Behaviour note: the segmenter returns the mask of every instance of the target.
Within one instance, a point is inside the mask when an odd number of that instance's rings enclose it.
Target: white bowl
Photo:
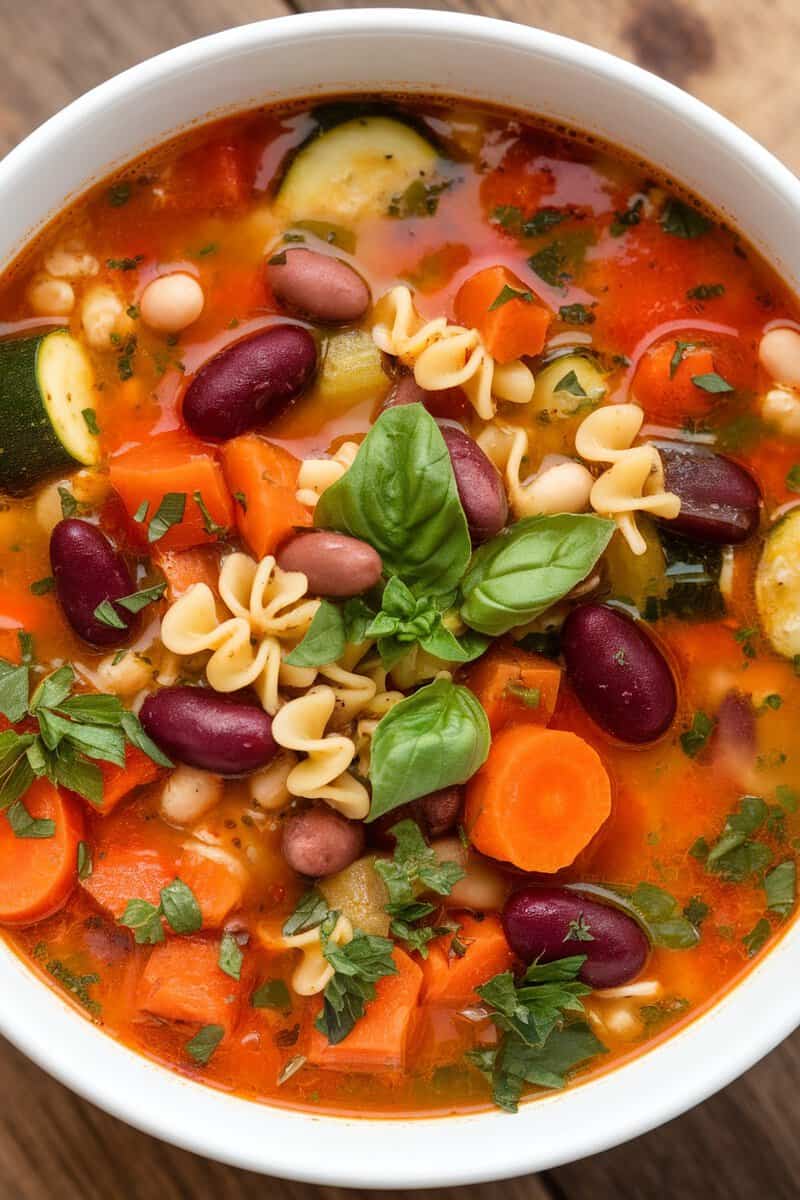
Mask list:
[[[206,115],[271,101],[351,91],[438,92],[505,104],[563,121],[607,138],[661,167],[705,198],[736,225],[791,283],[800,277],[800,182],[740,130],[683,92],[618,59],[579,43],[510,23],[441,12],[363,10],[288,17],[220,33],[163,54],[105,83],[51,119],[0,163],[0,264],[66,202],[107,171]],[[41,1066],[100,1107],[144,1130],[194,1151],[243,1167],[297,1180],[357,1187],[403,1188],[465,1184],[545,1169],[610,1147],[674,1117],[744,1072],[800,1023],[800,926],[796,922],[765,959],[712,1009],[664,1043],[596,1080],[523,1106],[517,1117],[496,1112],[409,1121],[329,1118],[261,1106],[181,1078],[145,1060],[96,1029],[35,978],[5,945],[0,950],[0,1031]]]

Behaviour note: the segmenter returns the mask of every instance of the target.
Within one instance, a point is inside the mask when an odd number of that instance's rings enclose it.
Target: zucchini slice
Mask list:
[[[789,658],[800,654],[800,507],[790,511],[772,530],[768,535],[756,573],[755,592],[757,609],[764,632],[777,653]]]
[[[402,194],[413,181],[433,179],[438,154],[434,147],[419,133],[407,124],[389,117],[372,116],[349,120],[316,137],[296,154],[282,182],[277,196],[276,209],[279,216],[287,221],[312,220],[346,222],[364,215],[385,215],[392,199]]]
[[[24,491],[56,472],[74,464],[95,465],[100,459],[99,441],[91,432],[83,414],[94,402],[94,376],[88,356],[78,341],[64,328],[0,341],[0,489],[15,493]]]

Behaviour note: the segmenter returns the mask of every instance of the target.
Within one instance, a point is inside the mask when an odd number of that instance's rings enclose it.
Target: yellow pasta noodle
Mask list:
[[[367,789],[347,771],[355,756],[355,746],[352,739],[342,734],[325,732],[336,705],[336,696],[332,687],[318,684],[304,695],[290,701],[281,708],[273,720],[272,733],[277,743],[283,747],[307,755],[289,773],[285,783],[291,795],[323,800],[349,818],[362,820],[369,812],[369,797]]]
[[[267,949],[276,951],[297,950],[301,951],[301,958],[292,975],[291,984],[296,994],[303,996],[317,995],[324,990],[334,973],[334,969],[323,956],[320,927],[291,936],[277,935],[265,926],[260,926],[259,933],[260,941]],[[341,914],[327,940],[338,946],[346,945],[353,939],[353,926],[347,917]]]
[[[644,420],[643,410],[637,405],[628,403],[602,407],[589,414],[577,429],[575,444],[578,454],[586,461],[611,464],[594,483],[590,496],[591,506],[599,513],[615,519],[632,552],[638,555],[645,553],[646,543],[636,525],[635,516],[637,510],[667,519],[674,519],[680,511],[680,501],[677,496],[664,490],[663,466],[657,448],[648,443],[632,446]]]
[[[295,496],[299,502],[313,509],[323,492],[330,486],[341,478],[354,461],[359,448],[358,443],[348,441],[342,444],[330,458],[311,458],[303,461],[298,471],[298,489]]]
[[[494,421],[487,425],[478,440],[485,453],[503,473],[510,505],[515,518],[563,512],[583,512],[588,505],[593,481],[590,473],[585,466],[563,455],[548,455],[543,459],[538,472],[523,481],[521,474],[523,463],[528,453],[529,435],[525,429]]]
[[[400,284],[384,295],[376,307],[377,320],[372,331],[373,338],[380,349],[413,368],[416,381],[425,390],[436,391],[458,386],[464,390],[478,415],[485,420],[493,418],[498,400],[527,404],[534,394],[534,375],[521,360],[501,365],[487,352],[478,331],[449,323],[444,316],[425,322],[415,308],[410,290]]]

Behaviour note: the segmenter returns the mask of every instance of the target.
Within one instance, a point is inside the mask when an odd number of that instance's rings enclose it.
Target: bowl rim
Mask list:
[[[198,1084],[140,1055],[95,1028],[57,993],[46,987],[4,942],[0,948],[0,982],[6,999],[0,1007],[0,1032],[36,1063],[80,1095],[141,1130],[192,1151],[241,1167],[304,1182],[362,1188],[452,1186],[501,1179],[545,1169],[605,1150],[677,1116],[735,1078],[775,1046],[800,1023],[800,995],[789,985],[800,961],[800,924],[796,921],[769,954],[713,1006],[654,1048],[591,1081],[523,1106],[516,1118],[494,1111],[430,1118],[342,1118],[262,1105]],[[739,158],[764,187],[800,212],[800,181],[758,143],[700,101],[624,60],[560,35],[496,19],[441,11],[362,9],[291,15],[223,31],[162,53],[100,84],[42,124],[0,162],[0,190],[18,172],[40,166],[50,148],[85,131],[104,106],[120,102],[138,90],[165,86],[195,69],[259,46],[314,36],[365,34],[381,38],[412,31],[432,37],[461,38],[528,50],[583,70],[655,102],[679,117],[689,131],[711,137]]]

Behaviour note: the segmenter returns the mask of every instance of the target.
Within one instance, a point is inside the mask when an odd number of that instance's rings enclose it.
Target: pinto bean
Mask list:
[[[363,279],[350,265],[335,257],[305,248],[297,248],[280,252],[268,261],[266,268],[267,281],[276,300],[286,310],[310,320],[328,324],[337,324],[357,321],[363,316],[370,304],[370,292]]]
[[[78,636],[89,644],[100,647],[113,647],[125,642],[141,622],[137,616],[118,606],[113,610],[124,625],[121,629],[103,622],[95,616],[95,609],[106,600],[115,601],[136,591],[132,577],[123,559],[98,528],[80,519],[62,519],[53,529],[50,540],[50,558],[58,601],[69,623]]]
[[[496,468],[476,442],[461,430],[453,426],[443,425],[440,429],[450,455],[459,496],[464,510],[473,543],[479,543],[487,540],[499,532],[505,525],[508,515],[508,504],[503,482]]]
[[[667,662],[653,641],[643,631],[642,626],[620,611],[604,605],[588,603],[571,610],[561,631],[561,646],[565,661],[567,677],[580,701],[598,725],[619,740],[630,743],[642,743],[653,741],[666,731],[674,719],[677,702],[675,682]]]
[[[308,330],[296,325],[278,324],[257,332],[230,345],[214,356],[202,366],[186,390],[183,401],[183,417],[190,430],[201,438],[224,440],[237,436],[276,416],[306,389],[316,369],[317,357],[316,343]]]
[[[369,826],[371,838],[376,845],[390,850],[394,847],[395,839],[391,832],[392,827],[405,819],[411,819],[417,823],[426,837],[431,839],[440,837],[454,828],[461,814],[463,803],[463,788],[454,786],[436,791],[401,806],[379,818]]]
[[[178,762],[220,775],[238,775],[254,771],[265,765],[279,750],[271,731],[272,721],[268,714],[259,706],[201,688],[177,686],[163,689],[147,698],[141,710],[140,719],[145,731],[168,756]]]
[[[365,542],[347,535],[320,530],[296,535],[283,544],[277,552],[276,561],[281,570],[302,572],[307,578],[309,591],[320,596],[348,597],[357,595],[378,584],[382,571],[382,561],[377,552]]]
[[[759,527],[761,491],[753,478],[741,465],[704,447],[657,443],[664,469],[665,487],[681,499],[681,508],[677,518],[664,522],[665,528],[693,539],[720,544],[736,544],[747,540]]]
[[[328,807],[306,809],[289,817],[284,824],[282,835],[282,850],[284,858],[291,868],[300,874],[317,878],[335,874],[345,869],[361,855],[364,844],[364,828],[361,823],[349,820]]]

